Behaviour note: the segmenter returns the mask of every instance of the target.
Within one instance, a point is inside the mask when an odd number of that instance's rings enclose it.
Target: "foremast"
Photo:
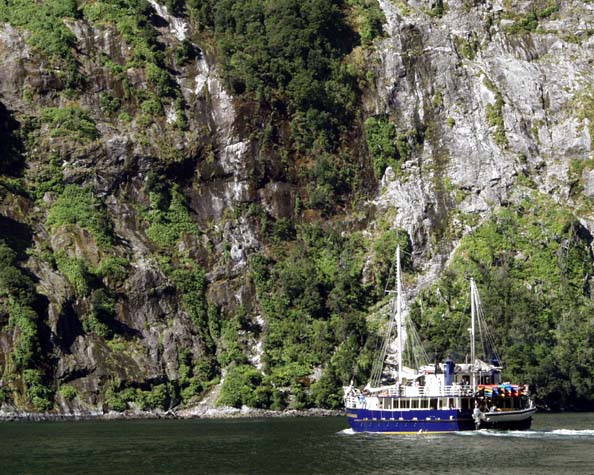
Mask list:
[[[402,356],[403,350],[403,340],[402,317],[402,300],[401,274],[400,251],[400,245],[397,246],[396,257],[397,264],[396,275],[397,283],[396,287],[397,295],[397,331],[398,371],[398,376],[397,380],[399,384],[402,384],[402,368],[403,360]]]
[[[389,350],[390,342],[393,341],[392,336],[394,332],[394,328],[396,325],[396,341],[397,357],[396,361],[397,369],[396,379],[399,384],[403,383],[405,376],[403,369],[403,356],[405,349],[405,321],[402,309],[403,297],[401,267],[400,246],[398,245],[395,253],[396,275],[396,281],[394,287],[390,288],[386,287],[385,293],[392,295],[390,309],[390,316],[387,330],[378,356],[374,362],[368,387],[373,388],[380,387],[382,383],[382,379],[383,367]]]
[[[477,305],[476,299],[477,291],[475,282],[473,278],[470,279],[471,295],[471,336],[470,341],[471,363],[471,386],[474,393],[477,388],[477,383],[476,376],[477,378],[476,363],[476,329],[475,325]]]

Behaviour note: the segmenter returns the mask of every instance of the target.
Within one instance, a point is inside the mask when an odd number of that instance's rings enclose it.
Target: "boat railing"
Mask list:
[[[473,395],[472,387],[465,385],[439,386],[406,386],[396,386],[388,388],[383,388],[379,391],[363,391],[362,393],[345,395],[344,400],[346,408],[365,407],[367,398],[402,397],[411,398],[420,397],[430,398],[439,397],[468,397]]]
[[[345,407],[350,408],[360,407],[364,402],[366,398],[362,395],[358,395],[360,396],[345,396],[344,400],[345,404]]]
[[[449,397],[472,396],[473,392],[471,387],[467,385],[435,386],[422,386],[397,386],[389,388],[386,388],[375,394],[380,397]]]

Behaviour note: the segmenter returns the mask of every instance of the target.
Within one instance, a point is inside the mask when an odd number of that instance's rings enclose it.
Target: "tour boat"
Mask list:
[[[414,326],[403,306],[400,263],[400,248],[396,254],[396,289],[392,292],[390,319],[382,347],[372,369],[370,382],[362,389],[354,387],[352,383],[344,388],[344,400],[347,418],[352,429],[357,432],[377,432],[389,434],[438,433],[486,428],[507,429],[529,429],[535,408],[526,387],[501,382],[502,367],[486,325],[476,284],[472,278],[470,283],[471,297],[470,362],[456,363],[448,358],[442,363],[429,364]],[[484,353],[490,352],[493,356],[489,364],[475,356],[475,346],[477,326]]]

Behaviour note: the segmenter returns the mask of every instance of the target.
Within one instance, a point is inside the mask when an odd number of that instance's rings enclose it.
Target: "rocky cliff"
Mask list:
[[[499,299],[489,300],[511,375],[521,375],[539,387],[543,402],[565,406],[592,404],[586,388],[575,390],[591,377],[591,297],[594,167],[591,155],[593,108],[592,5],[588,2],[449,1],[216,2],[92,1],[9,2],[0,8],[0,130],[2,153],[0,189],[0,395],[5,409],[85,413],[220,404],[272,408],[340,405],[340,385],[352,378],[366,379],[381,323],[382,291],[397,242],[408,250],[405,264],[421,335],[437,355],[443,355],[454,339],[442,321],[466,313],[462,280],[470,272]]]

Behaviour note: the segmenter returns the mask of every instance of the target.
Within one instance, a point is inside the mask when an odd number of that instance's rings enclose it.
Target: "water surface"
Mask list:
[[[540,475],[568,473],[573,475],[594,473],[594,413],[580,414],[537,414],[531,431],[485,431],[440,435],[391,436],[374,434],[354,434],[347,427],[346,418],[299,418],[151,421],[28,422],[0,422],[0,474],[39,474],[296,474],[437,474]]]

